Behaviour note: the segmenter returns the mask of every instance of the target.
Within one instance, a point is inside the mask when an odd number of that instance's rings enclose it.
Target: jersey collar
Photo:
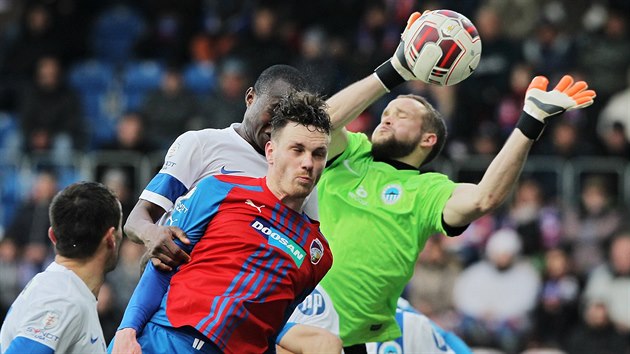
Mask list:
[[[404,163],[403,162],[391,159],[376,159],[375,157],[374,161],[377,162],[381,162],[386,163],[395,168],[399,170],[412,170],[416,171],[420,173],[419,169],[417,167]]]

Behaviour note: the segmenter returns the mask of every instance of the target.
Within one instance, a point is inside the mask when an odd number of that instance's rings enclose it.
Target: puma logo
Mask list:
[[[255,208],[260,212],[258,213],[262,213],[262,208],[265,207],[264,205],[258,206],[253,203],[250,199],[247,199],[245,202],[245,204],[251,206]]]

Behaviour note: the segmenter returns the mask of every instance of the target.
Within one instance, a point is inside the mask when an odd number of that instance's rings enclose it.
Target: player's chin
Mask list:
[[[310,180],[308,181],[298,181],[296,184],[295,189],[295,193],[297,197],[305,197],[309,194],[310,194],[314,187],[314,181]]]

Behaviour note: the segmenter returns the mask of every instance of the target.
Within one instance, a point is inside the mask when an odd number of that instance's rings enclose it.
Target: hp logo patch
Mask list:
[[[301,312],[305,315],[310,316],[317,315],[321,315],[325,310],[326,305],[324,299],[322,295],[319,291],[315,289],[310,295],[306,297],[304,301],[298,307]]]
[[[402,350],[401,346],[397,343],[393,341],[389,341],[391,342],[386,342],[379,345],[377,353],[380,354],[401,354]]]

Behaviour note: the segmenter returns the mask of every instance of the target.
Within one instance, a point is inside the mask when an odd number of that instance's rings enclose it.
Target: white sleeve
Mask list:
[[[49,347],[56,351],[62,352],[67,349],[69,344],[77,342],[81,334],[81,330],[84,325],[81,312],[78,306],[67,299],[41,299],[40,303],[28,308],[20,322],[16,327],[15,337],[24,337],[33,340]]]
[[[405,311],[403,314],[403,353],[433,353],[456,354],[447,344],[444,338],[435,330],[427,317],[421,314]]]
[[[167,152],[164,159],[164,163],[160,171],[150,182],[140,196],[140,198],[151,202],[160,206],[167,211],[171,208],[177,198],[186,193],[193,183],[201,176],[204,166],[204,145],[200,140],[195,131],[190,131],[181,135],[176,139]]]

